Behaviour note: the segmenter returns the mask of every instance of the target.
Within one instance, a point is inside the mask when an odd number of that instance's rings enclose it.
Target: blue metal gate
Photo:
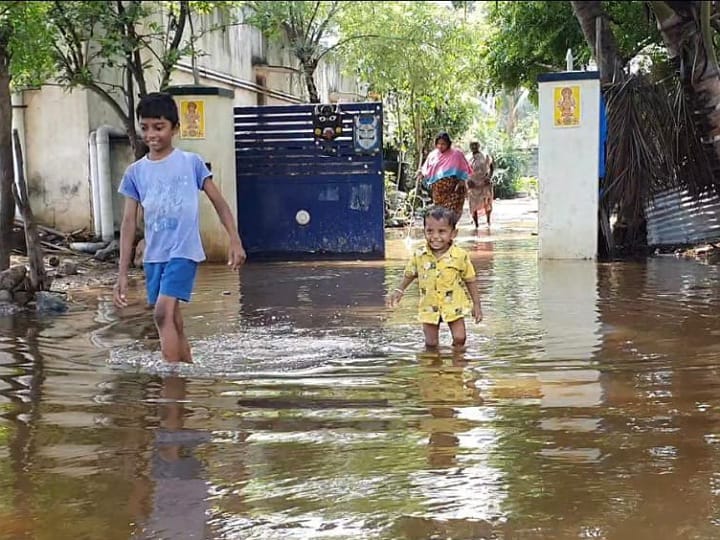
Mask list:
[[[354,119],[358,114],[377,114],[382,122],[382,107],[380,103],[340,104],[342,134],[332,142],[338,155],[327,155],[313,134],[313,105],[239,107],[234,109],[238,210],[238,221],[245,248],[249,254],[264,257],[350,257],[384,258],[384,181],[382,151],[382,126],[379,130],[379,153],[372,155],[356,154],[353,137]]]

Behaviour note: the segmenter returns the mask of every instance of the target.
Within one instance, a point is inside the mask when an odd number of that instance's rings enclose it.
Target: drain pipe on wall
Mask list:
[[[100,200],[98,174],[97,138],[96,131],[91,131],[89,139],[90,173],[91,194],[92,200],[93,226],[93,230],[96,237],[101,236],[101,221]]]
[[[115,237],[113,207],[113,195],[110,158],[110,136],[125,136],[123,131],[108,125],[103,125],[90,134],[90,166],[95,230],[97,236],[99,230],[100,236],[103,242],[111,242]]]

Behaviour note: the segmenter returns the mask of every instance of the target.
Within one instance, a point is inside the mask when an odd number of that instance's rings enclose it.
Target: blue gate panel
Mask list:
[[[325,155],[313,135],[313,105],[242,107],[235,109],[235,138],[239,227],[247,253],[258,256],[335,256],[384,258],[384,176],[382,155],[359,155],[355,153],[353,143],[353,116],[360,113],[382,114],[381,103],[365,103],[340,105],[343,133],[334,142],[338,151],[338,156]]]

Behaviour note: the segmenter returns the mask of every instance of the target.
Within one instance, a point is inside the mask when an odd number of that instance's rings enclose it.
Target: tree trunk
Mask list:
[[[625,76],[624,67],[613,32],[608,23],[608,16],[604,11],[600,1],[571,1],[573,12],[580,25],[587,44],[597,64],[600,80],[602,86],[623,80]],[[617,209],[610,208],[607,198],[601,198],[598,214],[599,225],[598,234],[605,240],[598,243],[600,257],[612,256],[614,249],[614,241],[609,220],[612,212]],[[623,201],[620,205],[631,203],[632,201]],[[602,181],[607,185],[609,179],[607,178]],[[618,212],[625,213],[621,207]]]
[[[580,24],[586,41],[598,66],[601,83],[606,84],[620,81],[624,77],[623,64],[612,30],[607,22],[608,17],[603,9],[600,1],[571,1],[573,12]],[[596,21],[599,16],[603,22],[601,26],[599,52],[597,45],[598,38]]]
[[[411,100],[410,104],[412,116],[413,134],[416,151],[416,164],[417,162],[416,170],[419,170],[422,166],[424,159],[424,148],[422,124],[418,110],[418,105],[415,98],[415,94],[414,90],[411,90],[410,100]]]
[[[10,60],[6,39],[1,39],[0,44],[0,271],[9,268],[10,262],[10,253],[12,249],[12,230],[15,214],[15,203],[13,198],[14,172],[12,141],[12,113],[9,66]]]
[[[127,108],[128,114],[123,117],[128,140],[136,160],[142,158],[147,152],[147,147],[138,137],[136,128],[135,117],[134,80],[131,72],[128,68],[126,76],[126,93],[128,97]],[[132,60],[128,58],[128,63]]]
[[[517,90],[513,89],[513,90],[506,91],[507,103],[507,117],[506,132],[510,140],[513,138],[517,121],[517,112],[516,107],[517,103],[516,98],[516,94]]]
[[[688,2],[678,5],[660,1],[661,2],[649,2],[657,20],[657,25],[665,44],[670,61],[678,70],[685,98],[695,112],[692,119],[701,137],[702,146],[709,159],[713,170],[716,174],[720,172],[720,70],[712,42],[710,22],[710,3],[702,2]]]
[[[15,154],[18,165],[18,172],[17,185],[13,183],[12,188],[15,201],[22,214],[24,223],[26,244],[30,270],[30,284],[32,293],[49,290],[50,286],[50,281],[45,271],[42,247],[37,228],[28,198],[27,186],[24,178],[22,150],[17,130],[13,130],[12,134],[15,145]]]
[[[318,65],[317,61],[311,60],[305,60],[301,59],[301,63],[309,98],[309,103],[320,103],[320,99],[314,77],[314,75]]]

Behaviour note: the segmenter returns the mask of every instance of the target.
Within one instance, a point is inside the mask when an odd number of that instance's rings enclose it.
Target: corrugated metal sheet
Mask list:
[[[654,200],[647,208],[647,228],[648,244],[652,246],[662,246],[692,244],[720,239],[720,198],[715,194],[707,194],[698,199],[694,199],[685,190],[672,190],[656,196]]]
[[[340,104],[343,133],[336,139],[338,155],[326,155],[316,143],[313,133],[313,105],[250,107],[235,107],[235,141],[239,224],[247,253],[263,257],[324,257],[328,255],[350,258],[357,256],[380,258],[384,257],[384,184],[382,152],[374,155],[355,154],[353,140],[353,116],[364,113],[382,114],[382,104],[378,103]]]

